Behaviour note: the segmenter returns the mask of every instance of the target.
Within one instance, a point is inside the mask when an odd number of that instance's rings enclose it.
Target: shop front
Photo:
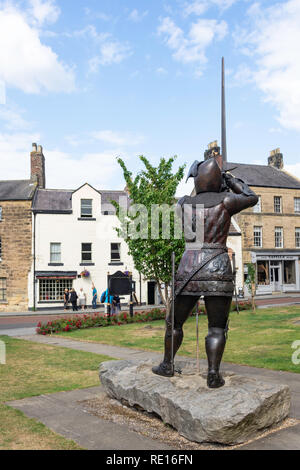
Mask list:
[[[293,253],[259,253],[251,252],[252,262],[256,264],[257,282],[257,289],[256,291],[257,295],[278,292],[295,292],[300,290],[299,267],[299,252],[295,252]]]

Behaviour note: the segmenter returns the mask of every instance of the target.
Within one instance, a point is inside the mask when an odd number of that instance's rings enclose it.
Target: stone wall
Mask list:
[[[0,263],[0,278],[6,278],[7,290],[6,295],[7,299],[6,303],[0,302],[0,312],[11,311],[28,311],[28,276],[31,266],[32,257],[31,253],[32,249],[32,224],[31,201],[8,201],[0,202],[2,209],[2,220],[0,223],[0,235],[2,243],[2,260]]]

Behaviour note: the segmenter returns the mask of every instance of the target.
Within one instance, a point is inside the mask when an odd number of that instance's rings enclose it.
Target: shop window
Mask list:
[[[258,247],[262,247],[262,227],[256,226],[254,226],[254,246]]]
[[[0,301],[5,302],[7,299],[6,295],[7,289],[6,282],[6,278],[0,278]]]
[[[270,284],[269,267],[269,261],[260,260],[262,261],[257,261],[257,284],[260,285],[268,285]]]
[[[277,213],[281,213],[282,211],[282,198],[279,196],[274,196],[274,212]]]
[[[300,248],[300,228],[296,228],[295,231],[295,244],[296,248]]]
[[[283,228],[281,227],[275,227],[275,248],[283,248]]]
[[[51,302],[58,301],[62,301],[63,303],[65,289],[72,289],[73,285],[73,280],[69,279],[39,279],[39,301],[47,301]]]
[[[296,284],[296,278],[295,265],[295,261],[284,261],[284,284]]]
[[[256,213],[261,213],[261,196],[258,196],[258,200],[257,204],[253,207],[253,212]]]

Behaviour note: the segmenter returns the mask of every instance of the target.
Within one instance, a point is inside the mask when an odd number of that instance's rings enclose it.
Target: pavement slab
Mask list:
[[[42,395],[38,397],[33,397],[5,403],[8,405],[23,412],[28,417],[37,419],[53,431],[65,437],[75,441],[84,448],[90,450],[171,450],[171,448],[162,442],[142,436],[126,425],[115,424],[88,413],[84,407],[85,406],[79,402],[98,397],[102,387],[95,387],[88,389],[84,389],[67,392],[61,392],[49,395]]]

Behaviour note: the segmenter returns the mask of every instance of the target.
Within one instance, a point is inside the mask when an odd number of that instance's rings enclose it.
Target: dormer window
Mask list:
[[[92,218],[93,214],[92,207],[92,199],[81,199],[81,218]]]

